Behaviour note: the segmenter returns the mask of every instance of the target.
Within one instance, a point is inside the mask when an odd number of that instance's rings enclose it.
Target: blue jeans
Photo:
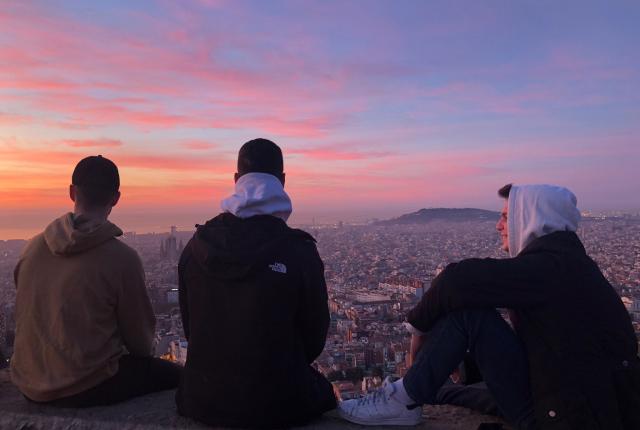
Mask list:
[[[453,312],[439,320],[429,333],[412,366],[408,371],[403,380],[408,395],[417,402],[429,404],[441,403],[438,393],[454,369],[463,359],[468,349],[477,364],[486,384],[503,416],[511,423],[520,429],[534,428],[535,424],[529,378],[527,357],[521,341],[515,333],[494,309],[479,309]]]

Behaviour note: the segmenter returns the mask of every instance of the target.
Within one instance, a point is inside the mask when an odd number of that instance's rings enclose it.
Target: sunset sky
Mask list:
[[[394,216],[424,207],[475,207],[499,209],[495,190],[506,183],[558,183],[574,190],[582,210],[640,210],[640,2],[634,1],[291,1],[52,1],[2,0],[0,10],[0,239],[27,237],[42,229],[51,219],[72,208],[67,192],[73,167],[84,156],[102,154],[120,165],[123,196],[112,217],[124,230],[166,231],[172,223],[184,230],[217,214],[220,199],[232,192],[236,153],[242,143],[258,136],[272,139],[284,149],[288,191],[294,201],[293,223],[361,220]]]

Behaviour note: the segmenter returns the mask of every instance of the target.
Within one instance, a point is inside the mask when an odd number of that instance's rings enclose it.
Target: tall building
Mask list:
[[[6,326],[5,317],[4,306],[0,306],[0,369],[4,368],[6,364],[5,354],[6,336]]]
[[[165,239],[161,240],[161,244],[160,251],[161,257],[168,260],[173,262],[177,261],[179,257],[183,247],[182,241],[180,241],[180,246],[178,246],[176,234],[177,232],[177,226],[170,226],[170,235]]]

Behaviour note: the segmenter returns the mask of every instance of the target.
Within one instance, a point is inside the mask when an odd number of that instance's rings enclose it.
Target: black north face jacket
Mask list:
[[[577,235],[570,232],[555,232],[534,240],[516,258],[500,259],[470,259],[449,265],[434,281],[421,301],[408,315],[408,321],[421,331],[428,331],[439,318],[453,310],[493,307],[509,308],[515,311],[517,332],[523,341],[528,356],[532,391],[538,427],[546,430],[640,429],[640,367],[637,344],[630,318],[619,297],[595,264],[587,255]]]
[[[337,406],[331,384],[310,365],[324,348],[329,322],[329,316],[323,264],[317,252],[314,239],[308,233],[290,228],[279,218],[263,215],[242,219],[228,213],[223,213],[199,227],[182,254],[179,265],[179,295],[184,331],[189,343],[185,370],[176,398],[179,413],[210,425],[232,427],[286,427],[304,423]]]

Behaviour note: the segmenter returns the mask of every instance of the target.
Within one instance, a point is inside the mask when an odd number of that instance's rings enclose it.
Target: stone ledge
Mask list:
[[[8,370],[0,370],[0,429],[41,430],[82,430],[86,429],[117,430],[205,429],[210,428],[191,420],[176,415],[173,390],[148,395],[113,406],[82,409],[62,409],[34,404],[26,401],[10,381]],[[479,414],[467,409],[453,406],[425,406],[423,410],[425,421],[416,429],[433,430],[475,430],[481,422],[503,422],[498,418]],[[346,422],[338,418],[335,412],[330,412],[321,418],[303,427],[309,430],[356,430],[364,427]],[[372,427],[382,429],[387,427]]]

